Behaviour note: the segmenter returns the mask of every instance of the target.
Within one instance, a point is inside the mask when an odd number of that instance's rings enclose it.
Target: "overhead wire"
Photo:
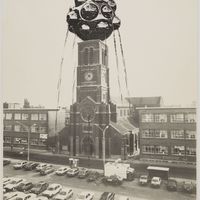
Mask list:
[[[121,101],[122,105],[123,103],[123,97],[121,87],[120,78],[119,73],[120,75],[119,67],[119,63],[118,56],[117,47],[115,33],[113,30],[114,47],[115,51],[116,66],[117,68],[117,73],[118,85],[120,93]]]
[[[128,77],[127,72],[125,59],[123,47],[122,42],[121,35],[119,29],[117,30],[119,39],[121,52],[123,65],[124,69],[125,81],[126,85],[126,89],[128,98],[129,107],[129,111],[131,114],[131,108],[130,104],[131,106],[130,101],[130,93],[128,85]]]
[[[57,127],[58,129],[57,125],[58,117],[58,112],[60,101],[60,94],[62,79],[62,74],[64,59],[65,47],[66,47],[69,31],[69,29],[67,29],[65,36],[65,38],[63,48],[63,52],[61,58],[59,73],[59,76],[57,86],[57,100],[56,109],[55,124],[55,139],[56,141],[56,136],[60,137],[59,136],[59,133],[57,136]],[[58,152],[59,150],[59,137],[58,139]]]
[[[74,99],[75,87],[76,77],[75,79],[76,75],[75,77],[76,73],[76,71],[77,65],[76,67],[76,63],[74,60],[73,78],[72,93],[72,106],[74,103]],[[76,34],[75,34],[72,47],[73,54],[72,58],[74,58],[74,50],[76,39],[77,35],[76,37]]]

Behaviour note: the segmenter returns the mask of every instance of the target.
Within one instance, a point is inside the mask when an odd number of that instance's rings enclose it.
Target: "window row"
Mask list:
[[[119,112],[120,116],[121,117],[126,117],[130,115],[130,110],[128,109],[120,109],[120,114]]]
[[[42,138],[38,139],[30,139],[30,144],[33,145],[45,146],[46,144],[46,139]],[[13,138],[13,144],[27,144],[28,142],[27,138],[22,138],[24,137],[19,138],[15,137],[17,138]],[[11,144],[11,137],[9,137],[5,136],[4,139],[5,140],[2,142],[7,143]]]
[[[177,113],[175,114],[171,114],[169,117],[170,122],[173,123],[195,123],[196,121],[196,114],[194,113],[182,114],[184,113]],[[151,122],[162,123],[166,123],[168,121],[168,117],[167,114],[142,114],[141,118],[141,122]]]
[[[196,131],[192,131],[188,130],[184,131],[185,130],[170,130],[170,133],[171,139],[185,139],[192,140],[196,139]],[[149,129],[145,129],[147,130],[142,130],[142,138],[168,138],[168,131],[166,130],[159,130]]]
[[[168,153],[168,147],[164,146],[154,146],[149,145],[145,146],[146,145],[142,146],[142,153],[147,154],[154,154],[167,155]],[[186,155],[195,156],[196,154],[196,148],[192,147],[187,147],[185,151],[185,146],[174,146],[172,147],[171,148],[171,154],[173,155],[177,155],[181,156]]]
[[[23,132],[28,132],[28,131],[24,126],[18,125],[13,125],[15,126],[9,125],[4,125],[4,131],[8,131]],[[37,126],[31,126],[31,132],[34,133],[47,133],[47,127]]]
[[[4,113],[4,119],[8,120],[12,120],[14,116],[15,121],[16,120],[28,120],[30,119],[35,121],[39,120],[42,121],[46,121],[47,119],[47,115],[46,113],[42,113],[38,114],[38,113],[33,114],[21,113]]]

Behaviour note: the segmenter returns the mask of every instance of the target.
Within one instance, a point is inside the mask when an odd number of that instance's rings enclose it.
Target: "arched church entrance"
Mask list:
[[[90,154],[90,156],[94,154],[95,149],[94,148],[94,143],[91,137],[89,136],[85,136],[82,141],[82,154],[85,155],[89,156]]]

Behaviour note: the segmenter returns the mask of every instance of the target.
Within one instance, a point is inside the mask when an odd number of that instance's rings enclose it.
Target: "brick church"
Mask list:
[[[102,146],[103,132],[105,132],[105,147],[106,157],[111,157],[115,155],[121,156],[122,159],[126,159],[127,155],[132,155],[138,152],[138,129],[131,124],[129,122],[127,118],[121,119],[119,121],[117,114],[117,105],[111,102],[110,95],[109,77],[108,56],[108,46],[100,40],[89,40],[78,43],[78,57],[77,78],[76,101],[70,108],[70,121],[68,137],[68,144],[70,155],[77,156],[89,156],[97,158],[102,158]]]

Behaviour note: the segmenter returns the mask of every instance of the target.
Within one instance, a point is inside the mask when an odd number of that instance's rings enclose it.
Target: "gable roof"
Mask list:
[[[134,132],[138,130],[138,128],[137,128],[130,123],[127,119],[120,119],[122,120],[118,120],[117,123],[113,122],[110,122],[110,126],[116,130],[119,134],[124,135],[128,133],[130,132],[128,131],[130,131]]]

